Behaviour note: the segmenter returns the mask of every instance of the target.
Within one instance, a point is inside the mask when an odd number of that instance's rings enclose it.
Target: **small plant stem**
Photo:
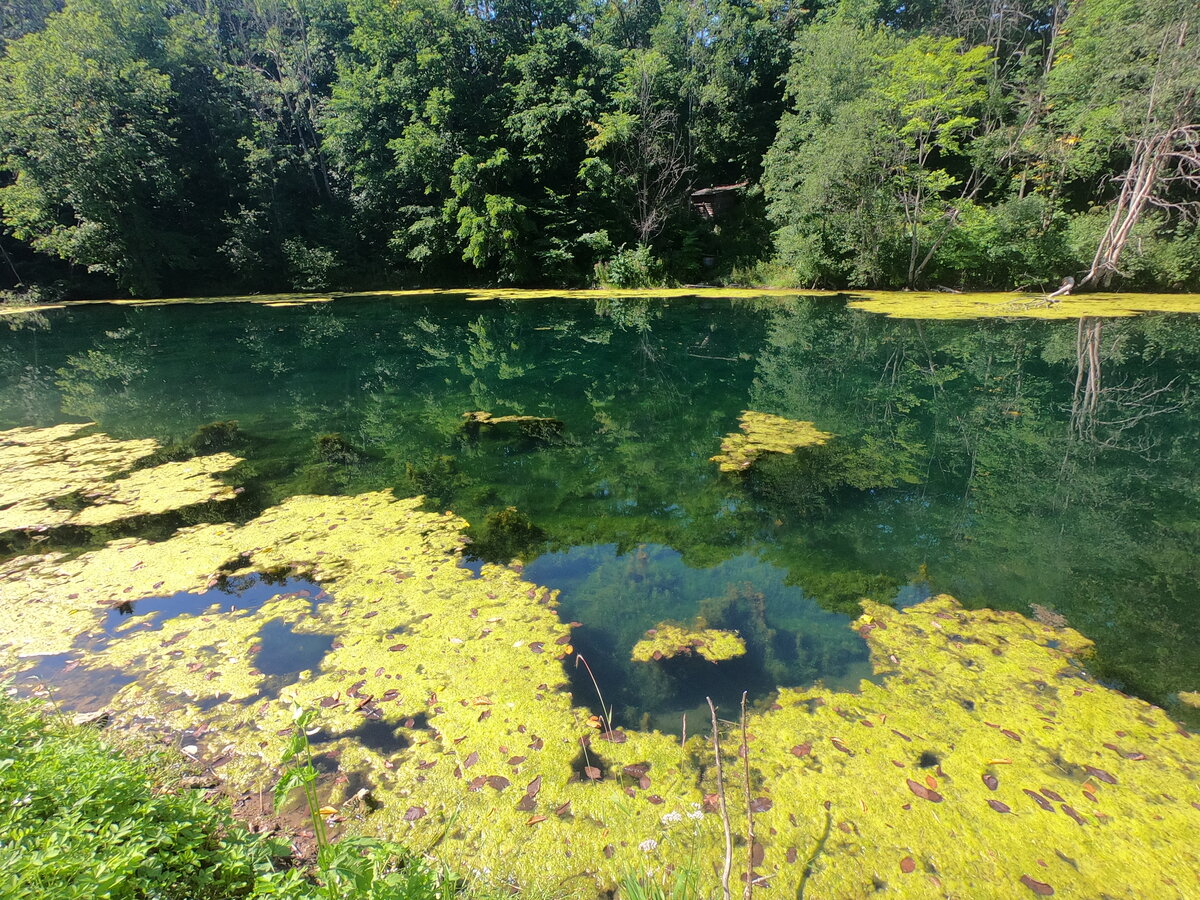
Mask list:
[[[732,837],[725,792],[723,777],[723,768],[721,759],[718,721],[715,707],[710,696],[707,700],[710,709],[712,729],[712,738],[716,763],[718,794],[720,809],[724,832],[725,847],[724,866],[721,880],[724,900],[730,900],[731,896],[729,883],[732,866]]]
[[[682,715],[681,747],[686,746],[687,734],[687,714],[685,711]]]
[[[595,689],[601,704],[602,720],[604,727],[603,731],[610,731],[613,729],[612,714],[611,708],[607,706],[600,688],[592,670],[582,654],[576,654],[576,668],[581,663],[583,664]]]
[[[744,785],[747,821],[748,849],[746,882],[744,892],[744,900],[751,900],[753,891],[753,883],[754,879],[753,870],[754,865],[755,835],[751,797],[750,766],[749,758],[750,754],[748,739],[746,706],[747,702],[747,692],[743,691],[741,702],[741,715],[742,749],[744,768]]]

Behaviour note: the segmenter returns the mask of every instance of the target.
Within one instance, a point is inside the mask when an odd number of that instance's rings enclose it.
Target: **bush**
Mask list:
[[[598,263],[596,267],[597,282],[603,287],[624,288],[647,288],[661,286],[664,279],[662,262],[654,257],[649,246],[644,244],[640,244],[630,251],[623,246],[606,262]]]

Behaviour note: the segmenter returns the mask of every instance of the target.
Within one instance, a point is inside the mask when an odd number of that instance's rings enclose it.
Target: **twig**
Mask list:
[[[687,714],[685,710],[682,715],[681,747],[686,746],[687,734]]]
[[[744,900],[751,900],[752,896],[754,876],[753,872],[754,864],[755,836],[751,798],[749,752],[746,712],[747,692],[743,691],[741,702],[742,751],[744,768],[744,787],[746,808],[748,849],[746,881],[744,891]]]
[[[729,883],[732,866],[732,838],[723,779],[723,769],[721,759],[719,737],[719,731],[715,707],[710,696],[707,700],[711,713],[712,735],[717,772],[718,795],[724,832],[725,846],[724,866],[721,880],[724,900],[730,900],[731,896]]]
[[[604,726],[604,731],[611,731],[614,726],[612,720],[611,709],[607,706],[597,681],[589,665],[582,654],[576,654],[576,668],[581,663],[583,664],[595,689],[601,704],[602,718]]]

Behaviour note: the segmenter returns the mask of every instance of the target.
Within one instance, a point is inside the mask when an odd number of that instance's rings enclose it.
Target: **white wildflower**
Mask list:
[[[653,839],[648,839],[641,842],[638,846],[639,849],[644,852],[650,852],[654,850],[658,847],[658,842]]]
[[[667,825],[682,822],[682,814],[676,811],[665,813],[661,818],[662,824]]]
[[[699,820],[703,818],[704,814],[701,810],[697,809],[687,813],[687,817],[692,820]]]

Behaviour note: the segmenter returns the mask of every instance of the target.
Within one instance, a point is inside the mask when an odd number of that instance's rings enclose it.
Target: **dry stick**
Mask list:
[[[751,798],[749,751],[746,712],[747,692],[743,691],[741,702],[741,718],[742,744],[744,767],[744,785],[747,821],[748,847],[746,882],[744,890],[744,900],[751,900],[753,891],[755,836]]]
[[[717,772],[718,795],[724,832],[725,846],[724,868],[722,875],[723,900],[730,900],[731,896],[729,882],[732,866],[732,838],[723,780],[723,771],[720,752],[718,722],[715,708],[710,696],[707,700],[711,713],[712,735]]]
[[[682,715],[681,747],[686,746],[687,734],[687,715],[685,711]]]

